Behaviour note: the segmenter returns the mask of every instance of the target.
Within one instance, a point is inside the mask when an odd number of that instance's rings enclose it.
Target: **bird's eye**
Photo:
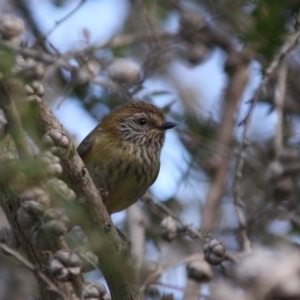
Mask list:
[[[137,122],[139,125],[144,126],[147,122],[145,118],[141,118],[137,120]]]

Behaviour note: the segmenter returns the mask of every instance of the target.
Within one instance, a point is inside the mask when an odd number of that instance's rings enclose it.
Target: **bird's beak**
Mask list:
[[[173,122],[165,122],[164,124],[163,122],[160,126],[156,127],[161,130],[167,130],[172,128],[176,126],[177,124]]]

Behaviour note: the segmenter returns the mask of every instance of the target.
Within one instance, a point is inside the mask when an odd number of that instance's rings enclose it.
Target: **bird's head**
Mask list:
[[[109,118],[104,117],[102,124],[108,127],[120,138],[124,141],[137,144],[141,146],[145,145],[147,146],[154,145],[159,148],[161,148],[163,144],[166,130],[170,129],[176,126],[176,123],[171,122],[167,122],[165,117],[161,111],[155,106],[151,104],[143,102],[136,102],[121,107],[117,109],[109,115]]]

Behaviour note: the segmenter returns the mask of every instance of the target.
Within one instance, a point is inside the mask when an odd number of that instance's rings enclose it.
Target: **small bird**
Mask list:
[[[107,197],[103,200],[109,214],[121,211],[127,208],[138,200],[154,182],[158,175],[160,167],[160,155],[165,137],[165,131],[176,126],[176,123],[166,121],[165,117],[161,111],[155,106],[151,104],[143,102],[137,102],[122,106],[104,117],[101,121],[80,144],[77,150],[85,164],[97,188],[102,189],[108,192]]]

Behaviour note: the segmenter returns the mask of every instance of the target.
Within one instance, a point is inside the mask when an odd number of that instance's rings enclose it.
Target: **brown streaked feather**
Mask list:
[[[109,192],[104,204],[110,214],[126,209],[141,197],[157,178],[160,166],[160,153],[164,140],[164,131],[159,130],[159,125],[165,122],[165,118],[161,111],[153,105],[141,102],[126,105],[117,109],[103,118],[101,122],[83,141],[78,148],[78,152],[85,164],[96,186]],[[142,127],[138,123],[139,118],[147,118],[147,125]]]
[[[95,139],[93,136],[99,125],[97,127],[92,130],[89,134],[80,144],[77,149],[77,151],[82,160],[85,161],[87,157],[91,151],[94,146],[95,140]]]

